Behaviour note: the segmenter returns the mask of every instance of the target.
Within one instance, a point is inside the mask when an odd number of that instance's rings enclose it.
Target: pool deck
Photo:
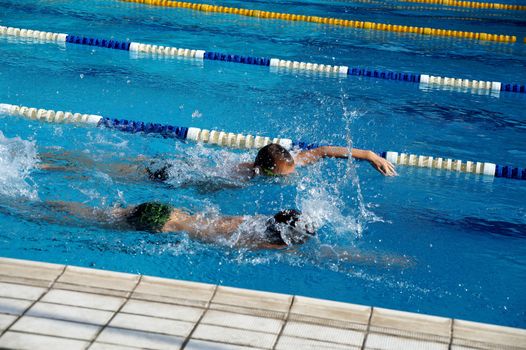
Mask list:
[[[146,348],[151,349],[180,349],[203,350],[238,349],[401,349],[465,350],[482,349],[526,349],[526,330],[491,325],[359,305],[190,282],[22,260],[0,258],[0,349],[105,349],[112,350]]]

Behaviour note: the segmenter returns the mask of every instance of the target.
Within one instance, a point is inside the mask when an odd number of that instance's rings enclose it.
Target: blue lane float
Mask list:
[[[257,65],[262,66],[270,66],[270,58],[233,55],[215,52],[204,52],[204,59],[212,60],[216,60],[230,62],[245,64]]]
[[[194,127],[183,127],[123,119],[106,118],[99,115],[76,113],[33,108],[8,104],[0,104],[0,114],[22,117],[32,120],[53,123],[86,125],[87,126],[119,130],[123,132],[158,135],[162,137],[183,140],[187,140],[220,146],[244,149],[258,149],[271,143],[277,143],[288,149],[312,149],[322,146],[321,144],[296,141],[286,138],[271,138],[265,136],[235,133],[223,131],[202,129]],[[387,151],[379,154],[384,158],[397,165],[409,166],[467,173],[513,179],[526,180],[526,168],[500,165],[487,162],[464,161],[456,159],[419,155]]]
[[[128,51],[135,53],[145,53],[170,57],[183,57],[201,60],[211,60],[269,67],[271,71],[297,71],[314,72],[321,75],[342,77],[353,76],[417,83],[422,88],[435,86],[462,92],[490,93],[497,96],[500,92],[526,93],[526,88],[524,84],[506,82],[490,81],[446,77],[406,72],[397,72],[382,70],[314,63],[298,61],[284,60],[277,58],[246,56],[208,51],[147,44],[134,42],[95,38],[68,34],[37,31],[12,27],[0,26],[0,35],[36,39],[50,42],[92,46]]]
[[[122,50],[129,51],[130,42],[112,40],[92,38],[73,35],[67,35],[65,40],[67,43],[83,45],[102,47],[106,48]]]
[[[119,119],[101,118],[97,123],[97,127],[102,127],[119,130],[120,131],[132,133],[156,134],[166,138],[173,138],[183,140],[187,140],[188,128],[186,127],[180,127],[155,123],[148,123],[131,121],[124,119]]]

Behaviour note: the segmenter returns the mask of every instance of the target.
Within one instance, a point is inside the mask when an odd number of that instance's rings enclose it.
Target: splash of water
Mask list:
[[[23,140],[19,137],[7,138],[0,130],[0,195],[7,197],[23,197],[34,200],[38,198],[37,186],[30,176],[30,172],[35,167],[38,162],[36,146],[34,141]]]
[[[243,186],[243,179],[238,175],[236,170],[239,164],[243,162],[254,161],[249,154],[243,154],[225,150],[218,150],[198,144],[191,147],[186,147],[183,145],[176,145],[176,148],[185,147],[184,150],[176,150],[176,153],[185,153],[182,157],[173,156],[165,161],[172,166],[168,169],[169,177],[167,184],[176,187],[193,187],[202,193],[208,193],[217,191],[228,188],[237,188]]]
[[[359,237],[363,229],[352,213],[348,215],[341,210],[347,206],[341,193],[341,185],[339,181],[331,182],[324,173],[320,164],[317,164],[309,168],[309,174],[301,178],[297,187],[296,203],[303,213],[311,222],[314,227],[320,228],[326,224],[330,225],[337,234],[341,234],[351,232]]]
[[[356,238],[361,237],[368,223],[382,220],[369,210],[363,196],[359,179],[354,162],[351,157],[345,162],[339,162],[336,173],[328,175],[319,163],[308,167],[308,174],[298,181],[296,203],[317,228],[327,224],[339,235],[352,233],[347,237]],[[343,111],[342,118],[345,123],[344,134],[346,145],[350,150],[353,146],[351,131],[351,126],[354,119],[362,114],[356,110],[349,110],[345,103],[347,95],[342,92],[341,107]]]
[[[356,201],[359,211],[358,222],[362,224],[360,234],[363,232],[364,227],[367,223],[381,221],[382,219],[377,216],[367,208],[363,195],[358,175],[354,164],[352,158],[348,159],[345,175],[342,178],[343,181],[351,180],[353,188],[355,189],[356,197]],[[343,111],[343,118],[345,122],[345,136],[347,147],[352,150],[353,144],[351,134],[351,129],[352,121],[362,114],[356,110],[350,111],[345,104],[345,100],[348,96],[344,93],[342,93],[341,103]]]

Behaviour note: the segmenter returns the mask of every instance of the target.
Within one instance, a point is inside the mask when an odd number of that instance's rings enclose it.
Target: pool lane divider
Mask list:
[[[154,6],[178,8],[185,8],[199,11],[208,12],[225,13],[252,17],[284,20],[289,21],[299,21],[347,27],[353,27],[359,29],[375,30],[393,32],[410,33],[429,36],[444,37],[451,37],[465,39],[484,41],[492,41],[506,43],[515,43],[517,39],[512,35],[495,34],[444,29],[437,28],[397,25],[364,21],[347,20],[338,18],[323,17],[265,11],[197,3],[175,1],[163,0],[120,0],[126,2],[137,3]]]
[[[271,143],[277,143],[288,149],[295,147],[301,147],[305,148],[312,147],[312,145],[300,142],[296,143],[289,139],[279,138],[272,138],[256,135],[235,134],[230,132],[203,129],[192,127],[184,127],[137,121],[132,121],[124,119],[115,119],[105,118],[99,115],[68,112],[33,108],[22,106],[7,104],[0,104],[0,113],[12,116],[23,117],[27,119],[58,124],[73,124],[112,129],[130,133],[136,133],[151,134],[173,139],[186,140],[211,144],[224,147],[229,147],[245,149],[260,148]]]
[[[98,115],[67,112],[34,108],[9,104],[0,104],[0,114],[22,117],[32,120],[60,124],[75,124],[116,130],[131,133],[152,134],[167,138],[192,141],[224,147],[243,149],[258,149],[271,143],[277,143],[287,149],[301,149],[306,150],[323,146],[323,144],[296,141],[286,138],[271,138],[265,136],[235,133],[223,131],[167,125],[122,119],[111,119]],[[464,161],[455,159],[410,154],[387,151],[379,154],[384,158],[397,165],[436,169],[448,171],[460,172],[497,177],[526,180],[526,168],[497,165],[493,163],[485,162]]]
[[[344,66],[285,60],[277,58],[246,56],[190,49],[140,43],[136,42],[120,41],[112,39],[102,39],[68,34],[39,31],[12,27],[0,26],[0,35],[36,39],[54,43],[65,43],[92,46],[138,53],[146,53],[162,55],[170,57],[182,57],[200,60],[211,60],[270,67],[271,71],[278,70],[315,72],[326,75],[333,75],[341,77],[354,76],[418,83],[422,86],[440,86],[496,92],[504,91],[509,92],[526,93],[526,88],[525,84],[499,82],[436,76],[427,74],[400,72]]]
[[[478,9],[504,10],[522,11],[526,11],[526,5],[507,4],[499,3],[482,2],[472,1],[443,0],[397,0],[401,2],[420,3],[449,6],[464,7]]]

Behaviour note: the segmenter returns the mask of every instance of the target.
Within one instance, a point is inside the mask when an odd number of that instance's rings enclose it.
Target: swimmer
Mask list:
[[[352,157],[356,159],[365,160],[369,161],[374,168],[384,176],[393,176],[397,175],[394,166],[387,160],[370,151],[353,148],[350,150],[344,147],[328,146],[323,146],[313,149],[299,152],[293,156],[292,154],[279,144],[270,144],[260,149],[257,155],[254,163],[244,163],[239,165],[239,171],[244,172],[249,176],[265,175],[270,176],[286,176],[295,172],[296,167],[299,167],[314,163],[323,158],[347,158]]]
[[[191,214],[184,210],[158,202],[148,202],[124,208],[116,207],[109,210],[93,208],[77,202],[47,201],[46,206],[54,210],[68,214],[64,221],[70,224],[74,224],[73,218],[88,220],[92,223],[110,229],[128,231],[139,231],[157,234],[166,234],[184,232],[192,239],[207,243],[216,243],[239,248],[262,249],[279,249],[290,248],[286,251],[313,258],[307,253],[303,253],[294,249],[316,236],[316,229],[307,216],[294,209],[283,210],[270,217],[261,215],[245,216],[211,216],[204,213]],[[414,262],[408,257],[389,254],[379,254],[372,252],[361,251],[355,248],[345,249],[320,244],[317,249],[316,259],[390,267],[408,268],[413,266]],[[78,222],[75,224],[85,227],[85,223]],[[57,222],[49,217],[47,220]]]
[[[208,216],[203,213],[191,214],[183,210],[158,202],[148,202],[125,208],[114,208],[110,210],[91,208],[77,202],[50,201],[46,204],[56,211],[64,212],[75,217],[89,220],[104,227],[123,230],[143,231],[156,234],[165,233],[186,232],[190,238],[205,242],[229,242],[236,246],[242,246],[263,249],[277,249],[302,244],[316,234],[312,224],[298,210],[290,209],[281,211],[271,217],[259,216]]]
[[[313,149],[299,152],[293,155],[279,144],[270,144],[260,149],[253,163],[240,163],[235,170],[237,179],[241,181],[250,179],[258,175],[269,176],[285,176],[294,173],[296,168],[317,162],[323,158],[347,158],[351,157],[362,160],[367,160],[379,172],[385,176],[393,176],[397,175],[394,167],[390,162],[371,151],[354,148],[350,150],[344,147],[330,146],[323,146]],[[157,182],[167,182],[170,177],[170,172],[174,165],[168,161],[161,158],[148,159],[144,157],[140,157],[121,164],[114,163],[106,164],[99,164],[85,155],[74,155],[68,152],[58,155],[51,153],[44,153],[39,156],[43,161],[40,165],[41,169],[48,170],[71,171],[83,166],[91,168],[97,168],[113,177],[120,177],[129,180],[139,180],[144,177]],[[227,187],[235,187],[232,183]],[[56,164],[58,160],[63,163]]]

